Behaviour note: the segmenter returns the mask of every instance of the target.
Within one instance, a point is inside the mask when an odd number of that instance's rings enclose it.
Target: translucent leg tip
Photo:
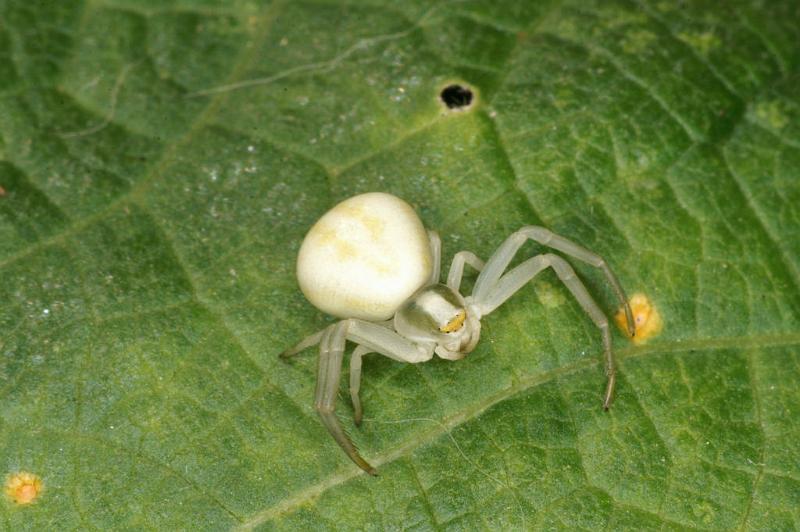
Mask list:
[[[372,476],[378,476],[377,470],[362,458],[359,456],[357,461],[354,457],[354,462],[363,470],[367,473]]]
[[[603,405],[603,410],[608,411],[613,401],[614,387],[615,389],[616,374],[610,374],[604,398]]]

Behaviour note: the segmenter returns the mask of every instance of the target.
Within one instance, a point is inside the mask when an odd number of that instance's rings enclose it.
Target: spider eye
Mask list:
[[[449,333],[454,332],[459,330],[463,327],[466,317],[466,311],[462,308],[451,320],[444,325],[438,328],[440,332]]]

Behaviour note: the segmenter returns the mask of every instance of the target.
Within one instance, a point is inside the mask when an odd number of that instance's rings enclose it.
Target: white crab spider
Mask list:
[[[480,336],[481,318],[493,311],[544,269],[551,267],[601,331],[607,381],[602,407],[609,409],[616,380],[608,320],[565,260],[552,253],[537,255],[506,271],[517,251],[529,239],[578,259],[602,270],[624,309],[630,335],[634,333],[631,312],[624,291],[604,260],[594,253],[542,227],[525,226],[507,238],[486,263],[469,251],[460,251],[454,257],[445,284],[440,283],[441,244],[437,233],[426,230],[414,210],[403,200],[387,193],[366,193],[348,199],[334,206],[309,230],[298,255],[297,274],[301,289],[312,304],[342,320],[308,337],[280,355],[286,359],[315,344],[321,345],[314,405],[328,431],[352,460],[367,473],[376,474],[375,469],[362,458],[342,428],[334,412],[346,340],[357,344],[350,361],[350,389],[356,426],[360,424],[363,413],[359,398],[361,359],[365,354],[376,352],[401,362],[416,363],[428,361],[435,355],[448,360],[459,360],[475,348]],[[465,263],[480,272],[471,295],[464,297],[459,292]]]

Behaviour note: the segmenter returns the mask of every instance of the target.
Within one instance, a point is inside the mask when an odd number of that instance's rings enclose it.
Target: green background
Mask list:
[[[39,474],[46,488],[30,507],[0,499],[0,526],[8,529],[383,528],[787,529],[800,527],[800,11],[797,1],[674,1],[453,2],[180,0],[0,0],[0,200],[0,474],[23,470]],[[281,350],[328,323],[299,293],[293,271],[297,248],[310,225],[338,200],[372,189],[395,193],[414,205],[426,225],[443,235],[445,262],[463,248],[487,257],[508,234],[525,224],[542,224],[606,256],[629,293],[645,292],[662,312],[665,331],[645,346],[634,346],[615,330],[620,372],[616,402],[608,414],[600,409],[603,383],[600,334],[550,271],[483,321],[483,342],[463,361],[405,365],[375,355],[365,358],[362,392],[366,422],[357,430],[346,395],[338,403],[343,423],[381,476],[370,479],[350,462],[322,427],[312,408],[316,356],[311,350],[287,364],[276,359]],[[453,81],[472,86],[477,100],[466,112],[447,111],[437,95]],[[615,310],[613,295],[595,270],[575,265],[604,310]]]

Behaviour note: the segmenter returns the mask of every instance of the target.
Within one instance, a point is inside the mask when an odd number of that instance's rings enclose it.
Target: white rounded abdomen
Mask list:
[[[418,289],[428,282],[433,268],[429,237],[421,221],[411,206],[396,196],[384,193],[367,193],[347,199],[333,207],[310,229],[301,246],[297,264],[297,274],[300,287],[307,299],[320,310],[340,318],[358,318],[371,321],[387,320],[392,317],[399,306]]]

